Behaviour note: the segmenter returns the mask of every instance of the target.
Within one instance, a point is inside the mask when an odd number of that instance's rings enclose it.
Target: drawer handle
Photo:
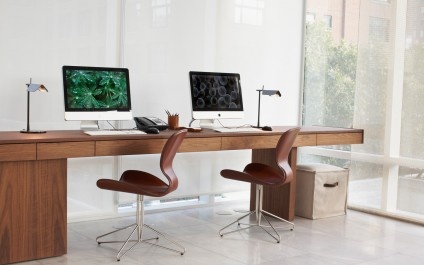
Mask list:
[[[332,184],[325,183],[323,186],[325,187],[332,188],[338,186],[338,182],[336,182]]]

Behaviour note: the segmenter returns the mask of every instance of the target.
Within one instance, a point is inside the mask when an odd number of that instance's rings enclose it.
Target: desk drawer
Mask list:
[[[363,133],[336,133],[334,134],[318,134],[317,137],[317,145],[330,145],[349,144],[358,144],[363,143]]]
[[[41,143],[37,144],[37,160],[57,159],[62,158],[90,157],[95,156],[94,146],[95,146],[94,142],[63,142],[61,143]]]
[[[0,145],[0,161],[21,161],[36,160],[36,144],[8,144],[4,145]]]
[[[227,137],[222,137],[222,150],[243,149],[260,149],[275,148],[281,135],[276,135],[272,136],[249,136]],[[315,146],[317,143],[316,134],[299,134],[296,139],[293,145],[294,147],[307,146]]]
[[[164,144],[166,143],[167,139],[150,139],[148,140],[125,140],[103,141],[96,141],[95,152],[95,156],[111,156],[122,155],[145,154],[155,154],[160,153],[162,149]]]
[[[315,134],[298,134],[295,141],[293,145],[294,147],[309,146],[316,146],[317,144],[317,135]]]
[[[249,149],[258,149],[275,148],[278,141],[281,136],[280,135],[268,136],[242,136],[238,135],[237,137],[222,137],[222,150],[226,150]]]
[[[168,139],[150,139],[148,140],[126,140],[104,141],[96,141],[96,156],[109,156],[122,155],[145,154],[156,154],[161,153],[163,147],[167,140]],[[188,152],[211,151],[216,151],[220,150],[221,144],[219,137],[215,139],[205,138],[185,138],[182,143],[178,151],[179,152]]]
[[[221,150],[221,139],[219,138],[185,138],[181,146],[178,151],[179,152],[194,152],[213,151],[217,151]]]

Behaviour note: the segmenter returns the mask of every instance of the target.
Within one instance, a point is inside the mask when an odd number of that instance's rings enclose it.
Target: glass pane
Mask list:
[[[334,158],[335,157],[322,156],[307,154],[300,154],[300,155],[299,159],[300,163],[317,163],[328,164],[336,166],[343,168],[349,168],[350,166],[350,160]]]
[[[424,204],[422,203],[424,200],[424,169],[401,167],[399,169],[398,191],[397,206],[398,210],[410,213],[419,214],[424,215]]]
[[[424,74],[423,70],[424,64],[424,3],[421,1],[408,1],[407,11],[406,26],[404,77],[402,109],[401,141],[400,150],[400,156],[423,159],[424,157],[424,103]]]
[[[363,152],[375,154],[383,154],[383,147],[385,135],[386,105],[386,94],[390,86],[388,74],[388,61],[391,56],[392,39],[391,34],[391,4],[383,4],[373,1],[347,1],[345,7],[342,1],[327,2],[318,0],[308,0],[305,12],[310,15],[306,17],[305,58],[303,104],[303,125],[315,125],[363,128],[365,132],[364,144],[353,147],[356,152]],[[331,27],[329,27],[329,18],[331,18]],[[314,14],[314,19],[311,19],[310,14]]]
[[[358,206],[375,208],[380,209],[381,207],[382,190],[383,180],[383,166],[376,164],[360,162],[356,161],[352,161],[349,174],[349,183],[348,204]]]

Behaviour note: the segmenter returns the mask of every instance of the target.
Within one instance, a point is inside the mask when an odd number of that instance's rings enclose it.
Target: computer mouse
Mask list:
[[[269,126],[263,126],[262,129],[264,131],[272,131],[272,128]]]
[[[146,132],[148,134],[159,134],[159,129],[158,129],[154,127],[149,127],[143,131]]]

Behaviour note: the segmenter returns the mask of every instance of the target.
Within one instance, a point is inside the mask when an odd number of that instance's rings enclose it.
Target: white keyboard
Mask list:
[[[246,127],[237,127],[233,128],[214,128],[215,131],[220,132],[263,132],[262,129],[258,128]]]
[[[145,132],[138,130],[94,130],[92,131],[84,131],[84,133],[93,136],[112,135],[135,135],[146,134]]]

